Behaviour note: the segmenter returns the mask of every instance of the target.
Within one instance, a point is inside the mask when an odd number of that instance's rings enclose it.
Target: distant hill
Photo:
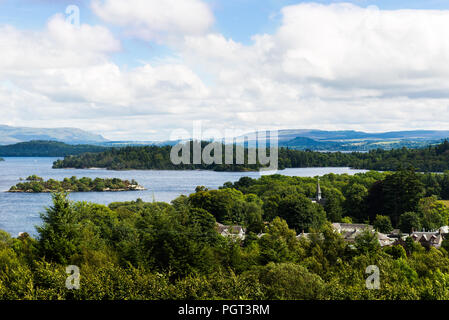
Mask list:
[[[280,146],[298,150],[333,151],[367,151],[375,149],[391,150],[404,147],[411,148],[419,148],[440,143],[449,137],[449,130],[423,130],[370,133],[350,130],[336,131],[328,131],[312,129],[291,129],[278,131],[278,141]],[[99,135],[94,134],[75,128],[64,128],[44,129],[6,126],[0,124],[0,146],[29,141],[57,141],[72,145],[96,145],[106,147],[149,146],[172,146],[180,141],[110,141]],[[255,133],[249,133],[244,135],[250,141],[254,141]]]
[[[58,141],[73,144],[94,144],[109,141],[100,135],[87,132],[80,129],[72,128],[39,128],[13,127],[4,125],[0,125],[0,145],[5,145],[35,140],[48,141]]]
[[[367,133],[365,132],[348,130],[344,131],[331,131],[315,130],[294,129],[290,130],[279,130],[278,134],[281,141],[291,140],[297,137],[304,137],[316,140],[335,141],[360,140],[368,140],[372,141],[377,140],[397,139],[406,140],[440,140],[449,137],[449,130],[426,130],[404,131],[385,132],[377,133]]]
[[[309,149],[312,150],[333,150],[340,147],[341,143],[329,141],[318,141],[310,138],[304,137],[297,137],[293,139],[286,141],[281,141],[280,146],[289,147],[289,148],[305,150]]]
[[[98,145],[110,147],[116,147],[137,146],[173,146],[179,143],[181,141],[179,140],[166,140],[162,141],[110,141],[99,143],[98,144]]]
[[[425,146],[438,144],[449,137],[449,131],[423,130],[374,133],[369,133],[357,131],[328,131],[300,129],[294,129],[290,130],[278,130],[278,137],[279,146],[300,150],[333,151],[366,151],[376,149],[383,149],[387,150],[396,149],[404,147],[411,148],[420,148]],[[254,141],[255,133],[251,133],[244,135],[249,141]]]
[[[71,145],[60,142],[50,141],[31,141],[29,142],[24,142],[16,144],[4,146],[0,146],[0,156],[7,157],[63,157],[73,155],[79,155],[88,152],[93,153],[105,151],[110,148],[100,146],[88,145]]]

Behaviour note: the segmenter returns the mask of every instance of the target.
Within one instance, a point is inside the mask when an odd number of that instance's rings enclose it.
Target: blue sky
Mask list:
[[[381,1],[205,0],[75,0],[68,1],[33,0],[0,0],[0,115],[4,124],[53,127],[72,126],[100,133],[111,139],[165,139],[177,129],[191,130],[193,121],[203,121],[204,125],[222,132],[227,128],[246,131],[264,128],[284,128],[347,129],[370,131],[417,129],[444,129],[449,125],[449,38],[449,1],[435,0]],[[80,8],[81,28],[76,28],[64,22],[67,5],[76,5]]]
[[[449,0],[407,0],[377,0],[369,1],[365,0],[347,1],[308,1],[286,0],[208,0],[204,2],[209,4],[214,12],[216,19],[213,29],[227,37],[245,44],[250,44],[252,36],[256,34],[274,32],[280,23],[280,11],[283,7],[300,3],[308,3],[312,2],[326,4],[339,3],[352,3],[361,7],[376,6],[382,9],[390,10],[405,9],[449,9]],[[0,23],[13,25],[21,28],[34,29],[42,29],[49,18],[57,13],[63,13],[68,5],[76,4],[81,9],[81,23],[97,24],[102,22],[90,9],[90,0],[0,0]],[[167,55],[174,53],[166,46],[121,36],[120,29],[110,25],[109,26],[124,43],[124,50],[113,57],[116,62],[122,65],[133,66],[140,65],[139,61]]]

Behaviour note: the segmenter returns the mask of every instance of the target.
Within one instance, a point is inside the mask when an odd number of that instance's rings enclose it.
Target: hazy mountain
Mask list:
[[[35,140],[47,140],[58,141],[73,144],[87,144],[105,142],[108,141],[100,135],[95,134],[74,128],[37,128],[17,127],[13,127],[5,125],[0,125],[0,145],[5,145]]]
[[[99,145],[107,147],[117,147],[136,146],[160,146],[171,145],[175,145],[181,141],[179,140],[166,140],[162,141],[110,141],[99,143]]]
[[[328,131],[308,129],[293,129],[289,130],[278,130],[278,137],[279,146],[288,147],[293,149],[304,150],[308,149],[312,150],[331,151],[365,151],[373,149],[392,149],[404,147],[413,148],[417,148],[424,147],[430,144],[436,144],[449,137],[449,131],[427,130],[403,131],[372,133],[348,130],[342,131]],[[174,145],[179,141],[108,141],[100,145],[117,147],[130,146],[157,145],[157,146]],[[244,134],[245,140],[254,141],[256,136],[255,133]],[[237,140],[237,144],[241,144],[242,140]]]
[[[309,129],[278,130],[279,145],[295,149],[306,150],[304,149],[317,150],[340,151],[363,151],[380,148],[385,149],[402,148],[400,147],[416,148],[438,143],[445,139],[449,138],[449,131],[429,130],[399,131],[390,132],[372,133],[348,130],[342,131],[329,131]],[[162,146],[175,144],[179,141],[110,141],[99,135],[74,128],[56,128],[50,129],[38,128],[13,127],[4,125],[0,125],[0,145],[6,145],[35,140],[58,141],[70,144],[92,144],[110,147],[139,146],[150,145]],[[249,141],[255,140],[255,133],[250,133],[245,135]]]
[[[427,130],[403,131],[372,133],[348,130],[342,131],[331,131],[300,129],[292,129],[290,130],[278,130],[278,136],[279,146],[283,146],[295,149],[305,150],[306,149],[317,150],[340,151],[364,151],[372,149],[391,149],[404,147],[413,148],[417,148],[439,143],[444,139],[449,138],[449,131]],[[245,135],[249,141],[254,141],[256,136],[253,132]]]
[[[402,139],[411,140],[435,140],[444,139],[449,137],[449,131],[427,130],[403,131],[386,132],[376,133],[367,133],[365,132],[348,130],[344,131],[330,131],[314,130],[294,129],[292,130],[279,130],[278,133],[280,141],[286,141],[294,139],[298,137],[303,137],[313,139],[319,141],[321,140],[330,141],[359,140],[357,139],[368,140]]]
[[[301,149],[322,150],[332,150],[338,148],[341,144],[341,143],[330,141],[318,141],[310,138],[304,137],[296,137],[295,139],[280,142],[280,146],[289,147],[297,149]]]

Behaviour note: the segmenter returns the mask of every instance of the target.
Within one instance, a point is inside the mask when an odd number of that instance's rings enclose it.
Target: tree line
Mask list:
[[[412,166],[418,171],[425,172],[441,172],[449,170],[449,142],[445,140],[442,144],[419,149],[409,149],[405,148],[392,150],[372,150],[366,153],[352,152],[354,153],[301,151],[282,147],[278,149],[278,169],[310,167],[349,167],[361,169],[388,171],[393,171]],[[122,148],[114,148],[98,153],[86,153],[76,156],[67,156],[62,160],[58,160],[54,163],[53,168],[83,168],[98,167],[116,170],[136,169],[141,170],[151,169],[164,170],[190,170],[199,169],[221,171],[254,171],[266,166],[258,161],[251,165],[248,160],[249,149],[238,146],[233,146],[233,164],[225,164],[225,151],[221,155],[222,163],[202,164],[193,164],[193,152],[190,152],[190,163],[173,164],[170,158],[172,146],[152,146],[136,147],[130,146]],[[237,164],[236,155],[238,147],[244,151],[245,157],[244,164]],[[203,151],[208,143],[204,142],[186,142],[192,151],[194,143],[200,144]],[[270,150],[258,150],[269,155]],[[219,146],[224,150],[224,145]]]
[[[34,140],[36,141],[23,142],[10,145],[0,146],[0,155],[8,157],[61,157],[71,155],[77,155],[89,152],[101,152],[109,148],[105,147],[92,145],[70,145],[62,142],[54,141],[48,141]]]

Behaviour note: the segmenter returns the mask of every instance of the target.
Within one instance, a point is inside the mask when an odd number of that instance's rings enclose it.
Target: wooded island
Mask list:
[[[69,192],[103,192],[134,191],[145,190],[145,188],[141,186],[134,180],[131,181],[118,179],[119,178],[105,179],[97,178],[93,180],[91,178],[85,177],[79,179],[74,176],[70,178],[66,178],[62,181],[57,181],[53,179],[46,181],[42,178],[34,175],[28,177],[25,182],[21,182],[10,188],[9,192],[14,192],[39,193],[62,192],[62,191]]]

